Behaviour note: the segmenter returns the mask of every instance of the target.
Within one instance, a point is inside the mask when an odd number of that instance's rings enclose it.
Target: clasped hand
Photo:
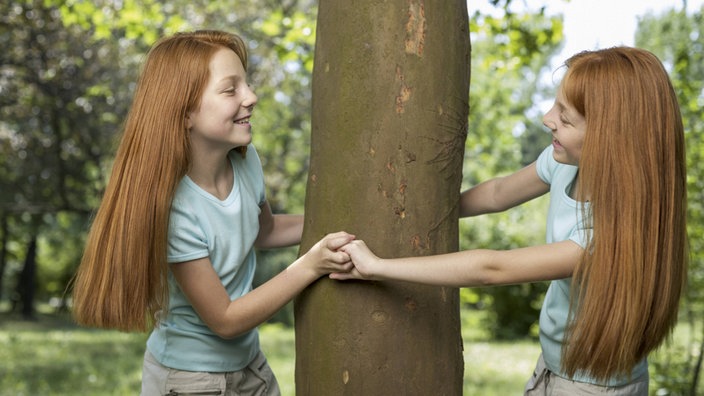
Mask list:
[[[340,247],[338,251],[346,253],[349,257],[350,261],[353,265],[348,272],[334,272],[329,275],[330,279],[341,280],[357,279],[368,280],[373,280],[374,269],[380,260],[368,247],[364,241],[355,239]]]
[[[338,280],[359,279],[373,280],[373,269],[380,259],[371,252],[363,240],[355,240],[355,236],[343,231],[339,232],[328,234],[313,246],[298,262],[316,272],[318,276],[329,274],[329,278]]]

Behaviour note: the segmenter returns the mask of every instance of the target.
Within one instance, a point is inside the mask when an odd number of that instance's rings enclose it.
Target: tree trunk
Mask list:
[[[21,313],[24,319],[30,320],[35,318],[35,311],[34,302],[36,283],[36,257],[37,239],[36,235],[33,235],[28,245],[24,264],[19,276],[17,286],[18,297],[21,304]]]
[[[4,274],[6,266],[8,250],[7,249],[9,238],[8,234],[9,232],[8,222],[8,218],[5,212],[0,212],[0,302],[3,295]]]
[[[338,1],[319,0],[313,93],[311,160],[305,208],[306,218],[301,251],[306,251],[326,233],[345,229],[364,241],[381,257],[421,256],[458,251],[458,205],[467,125],[470,47],[467,10],[465,1],[379,0]],[[392,282],[337,282],[324,278],[307,289],[295,300],[296,348],[296,395],[462,395],[463,361],[457,289]]]

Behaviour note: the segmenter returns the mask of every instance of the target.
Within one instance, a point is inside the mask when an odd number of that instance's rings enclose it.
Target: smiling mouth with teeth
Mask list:
[[[234,123],[239,124],[249,124],[250,117],[247,117],[239,120],[235,120]]]

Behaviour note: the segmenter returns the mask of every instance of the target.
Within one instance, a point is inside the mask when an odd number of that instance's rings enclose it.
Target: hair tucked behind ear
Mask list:
[[[223,48],[234,50],[246,68],[247,54],[243,41],[235,35],[217,31],[198,31],[191,33],[180,33],[162,40],[154,45],[148,55],[139,80],[105,193],[90,230],[81,263],[73,283],[73,314],[78,324],[129,331],[149,329],[159,311],[166,307],[168,297],[166,253],[169,212],[176,187],[188,170],[190,163],[189,135],[186,122],[187,115],[199,107],[203,90],[209,78],[209,63],[214,53]]]
[[[584,214],[594,228],[585,254],[573,277],[572,320],[567,332],[563,358],[563,368],[569,376],[579,372],[602,380],[618,374],[626,375],[670,334],[677,321],[679,299],[685,284],[688,255],[686,237],[686,175],[683,125],[675,93],[661,62],[652,54],[640,49],[620,47],[577,54],[566,62],[568,69],[561,86],[566,99],[586,118],[586,133],[579,165],[580,169],[578,183],[589,199],[591,213]]]

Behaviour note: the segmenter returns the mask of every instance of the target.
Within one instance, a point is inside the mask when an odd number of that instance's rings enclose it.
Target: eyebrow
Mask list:
[[[223,78],[218,81],[218,84],[222,84],[224,82],[231,82],[236,83],[242,80],[242,77],[237,75],[231,75]]]

